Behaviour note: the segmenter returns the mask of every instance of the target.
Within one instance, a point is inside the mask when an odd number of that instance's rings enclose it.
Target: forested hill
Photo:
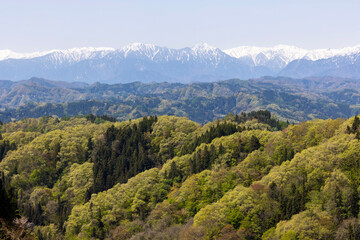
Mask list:
[[[82,83],[70,83],[34,78],[21,82],[0,81],[0,121],[4,122],[15,121],[24,118],[37,118],[43,116],[55,116],[59,117],[91,114],[98,115],[109,115],[119,120],[133,119],[151,115],[170,115],[183,116],[199,123],[205,123],[225,116],[230,112],[235,114],[266,109],[281,118],[296,122],[310,120],[316,118],[347,118],[358,113],[360,102],[360,86],[357,80],[324,77],[301,79],[263,77],[259,79],[247,80],[231,80],[208,83],[193,83],[189,84],[171,83],[155,83],[145,84],[137,82],[126,84],[115,84],[111,85],[97,83],[90,85]]]
[[[93,116],[57,119],[50,116],[7,123],[0,127],[0,201],[2,208],[0,212],[0,238],[49,239],[197,239],[360,239],[359,203],[360,163],[360,118],[314,120],[292,125],[274,119],[268,111],[261,111],[248,114],[231,115],[203,126],[184,117],[166,116],[151,116],[129,121],[117,122],[106,116]]]

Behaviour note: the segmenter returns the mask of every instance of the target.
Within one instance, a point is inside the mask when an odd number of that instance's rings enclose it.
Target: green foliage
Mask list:
[[[186,144],[187,140],[191,139],[192,140],[191,136],[194,131],[201,129],[200,124],[195,123],[185,118],[181,118],[172,116],[162,116],[158,118],[158,120],[153,126],[153,133],[152,131],[153,138],[151,144],[153,151],[158,152],[157,157],[160,162],[164,163],[175,156],[181,155],[181,149],[183,149]]]
[[[0,163],[6,155],[8,151],[15,150],[16,150],[16,145],[13,141],[11,144],[8,140],[3,140],[1,141],[0,139]]]
[[[213,139],[221,137],[230,135],[236,132],[240,132],[244,130],[244,128],[240,127],[235,124],[229,122],[225,122],[223,123],[218,123],[214,126],[212,126],[207,131],[200,136],[197,137],[189,143],[183,146],[182,150],[182,154],[192,153],[195,149],[203,143],[210,143]]]
[[[186,117],[199,123],[205,123],[221,118],[229,113],[251,112],[261,109],[265,109],[285,120],[300,122],[317,118],[328,118],[349,117],[355,114],[356,108],[349,107],[358,105],[360,101],[356,83],[351,83],[353,89],[344,89],[343,85],[349,85],[348,79],[338,79],[324,86],[328,79],[314,80],[316,79],[295,80],[280,78],[266,78],[254,80],[230,80],[217,82],[184,84],[174,83],[153,83],[145,84],[137,82],[125,84],[97,84],[70,89],[38,84],[34,85],[30,88],[26,85],[14,95],[10,88],[2,88],[0,107],[6,110],[0,111],[0,120],[4,122],[26,118],[38,118],[44,116],[56,116],[64,120],[74,116],[91,114],[95,116],[107,115],[120,120],[134,119],[149,115],[173,115]],[[267,116],[267,111],[257,117],[259,122],[265,122],[275,129],[283,129],[286,125],[286,121],[280,122]],[[98,123],[103,120],[98,118]],[[329,87],[332,91],[326,91]],[[253,118],[252,113],[248,117]],[[18,95],[24,96],[19,99]]]
[[[334,226],[330,215],[326,212],[318,210],[312,211],[307,210],[299,214],[295,215],[288,221],[282,221],[278,223],[272,236],[264,236],[263,239],[325,239],[334,239],[334,234],[332,230]]]
[[[116,119],[107,115],[97,116],[92,115],[94,114],[89,114],[85,115],[85,118],[89,121],[93,123],[100,124],[100,123],[104,123],[106,121],[112,122],[116,122]]]
[[[359,133],[360,119],[357,117],[359,116],[355,116],[352,124],[351,127],[349,126],[348,125],[346,131],[349,135],[350,133],[355,134],[355,138],[358,140],[360,140],[360,131]]]
[[[234,116],[234,121],[238,123],[244,123],[250,120],[256,119],[261,123],[267,124],[272,128],[277,129],[275,130],[280,130],[284,129],[287,125],[290,125],[288,123],[283,121],[278,121],[280,120],[271,117],[271,112],[267,110],[261,110],[257,111],[254,111],[247,113],[244,112],[239,115]]]
[[[104,135],[104,141],[96,145],[92,157],[94,164],[93,170],[94,174],[94,192],[96,193],[110,188],[117,183],[124,183],[130,178],[143,171],[155,166],[157,162],[152,156],[150,145],[150,139],[146,136],[151,133],[153,124],[157,121],[157,117],[144,118],[139,123],[131,126],[127,126],[123,128],[116,128],[113,126],[109,127]]]
[[[100,225],[103,225],[105,229],[113,228],[120,221],[128,221],[136,218],[141,219],[145,219],[151,210],[155,207],[156,203],[161,202],[165,196],[170,187],[158,177],[159,170],[155,168],[139,174],[135,177],[130,179],[126,184],[118,184],[109,190],[97,194],[93,194],[89,202],[83,205],[78,205],[74,207],[70,216],[66,224],[66,232],[68,237],[76,235],[83,238],[97,237],[101,237],[102,232],[93,232],[93,229],[98,230]]]
[[[5,150],[0,165],[1,177],[0,201],[10,212],[2,211],[0,219],[24,216],[34,225],[33,231],[38,239],[357,239],[360,233],[359,226],[360,143],[354,134],[346,129],[358,129],[356,118],[348,120],[316,120],[288,126],[280,131],[274,131],[278,123],[265,111],[237,116],[229,115],[226,120],[220,120],[202,126],[185,118],[171,116],[151,117],[122,122],[97,121],[94,116],[59,119],[52,118],[26,119],[1,125],[1,143]]]

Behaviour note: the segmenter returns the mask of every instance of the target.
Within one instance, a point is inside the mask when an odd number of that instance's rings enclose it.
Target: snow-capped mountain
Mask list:
[[[201,81],[210,81],[231,78],[239,78],[243,79],[260,77],[265,75],[276,76],[302,77],[327,75],[336,76],[360,78],[359,68],[360,64],[360,46],[337,49],[327,49],[307,50],[293,46],[281,45],[267,48],[261,47],[242,46],[230,49],[224,50],[205,44],[198,44],[191,48],[173,49],[150,44],[134,43],[119,49],[109,48],[74,48],[66,50],[57,50],[29,53],[17,53],[10,50],[0,50],[0,79],[18,80],[27,79],[33,76],[56,80],[93,82],[97,81],[109,83],[139,81],[145,82],[160,81],[178,82]]]
[[[205,43],[201,44],[198,44],[191,48],[175,49],[171,49],[169,48],[156,46],[152,44],[133,43],[123,48],[116,51],[116,54],[121,56],[124,58],[140,58],[149,60],[157,62],[175,61],[179,61],[183,63],[190,61],[205,61],[209,62],[217,63],[221,61],[225,58],[230,57],[219,49],[211,46]]]
[[[255,66],[265,66],[275,71],[281,70],[287,66],[290,62],[296,60],[304,59],[306,60],[315,61],[323,59],[327,59],[337,57],[341,57],[352,56],[360,52],[360,46],[350,47],[339,49],[324,49],[308,50],[300,48],[294,46],[282,45],[278,45],[273,47],[268,48],[264,47],[260,47],[242,46],[226,50],[224,52],[233,57],[240,59],[251,59]]]
[[[103,57],[108,53],[116,50],[112,48],[96,48],[90,47],[88,48],[74,48],[66,50],[61,50],[55,49],[55,50],[39,52],[27,53],[17,53],[7,49],[5,50],[0,50],[0,61],[10,59],[29,59],[46,56],[53,58],[53,60],[61,62],[62,61],[69,61],[74,62],[96,57]]]
[[[265,65],[266,62],[273,61],[277,59],[281,61],[285,65],[294,60],[302,58],[307,54],[307,50],[303,49],[293,46],[281,45],[276,46],[268,48],[264,47],[242,46],[226,50],[223,51],[231,56],[239,59],[242,58],[251,58],[255,65]]]

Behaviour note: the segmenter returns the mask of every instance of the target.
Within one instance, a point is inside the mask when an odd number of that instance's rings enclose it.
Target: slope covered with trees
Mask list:
[[[113,122],[111,118],[90,116],[58,119],[50,117],[23,120],[4,124],[0,127],[4,152],[0,165],[1,177],[0,202],[8,206],[8,212],[2,212],[0,235],[9,236],[5,230],[22,226],[24,238],[53,239],[230,239],[358,239],[360,235],[359,205],[360,195],[360,165],[359,118],[327,120],[314,120],[294,125],[274,119],[268,111],[259,111],[246,114],[230,115],[202,126],[183,117],[165,116],[152,116],[129,121]]]
[[[139,82],[112,85],[96,83],[90,85],[75,83],[58,82],[35,78],[25,81],[16,82],[0,81],[0,120],[6,122],[28,118],[38,118],[44,116],[74,116],[91,114],[98,115],[109,115],[120,121],[154,115],[170,115],[183,116],[202,124],[222,118],[231,112],[237,114],[265,109],[270,111],[281,119],[296,122],[310,120],[316,118],[326,119],[331,118],[348,118],[358,113],[360,101],[359,94],[360,88],[357,80],[333,78],[305,79],[277,78],[267,77],[253,80],[241,80],[235,79],[216,82],[183,84],[162,82],[145,84]]]

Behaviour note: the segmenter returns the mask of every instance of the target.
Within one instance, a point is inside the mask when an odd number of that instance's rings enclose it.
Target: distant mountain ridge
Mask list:
[[[23,118],[55,115],[60,117],[65,116],[76,116],[80,114],[109,115],[120,120],[132,119],[148,115],[170,115],[185,116],[200,123],[205,123],[224,116],[230,112],[235,113],[254,111],[266,109],[281,118],[293,121],[303,121],[315,118],[328,118],[349,117],[359,112],[360,106],[360,84],[359,80],[327,77],[296,79],[281,77],[264,77],[257,79],[245,80],[233,79],[216,82],[188,83],[145,83],[137,82],[121,84],[113,84],[97,83],[89,84],[77,82],[73,83],[35,78],[19,82],[5,81],[0,81],[0,121],[6,122]]]
[[[280,45],[269,48],[242,46],[222,51],[218,48],[205,44],[198,44],[191,48],[173,49],[150,44],[134,43],[119,49],[109,48],[76,48],[65,50],[54,50],[42,52],[26,53],[16,53],[9,50],[0,50],[0,79],[17,80],[28,79],[35,76],[54,80],[79,81],[91,83],[99,81],[105,83],[123,83],[136,81],[147,82],[192,82],[215,81],[233,78],[245,79],[266,76],[282,76],[300,78],[312,76],[324,76],[360,78],[360,46],[337,49],[326,49],[308,50],[292,46]]]

